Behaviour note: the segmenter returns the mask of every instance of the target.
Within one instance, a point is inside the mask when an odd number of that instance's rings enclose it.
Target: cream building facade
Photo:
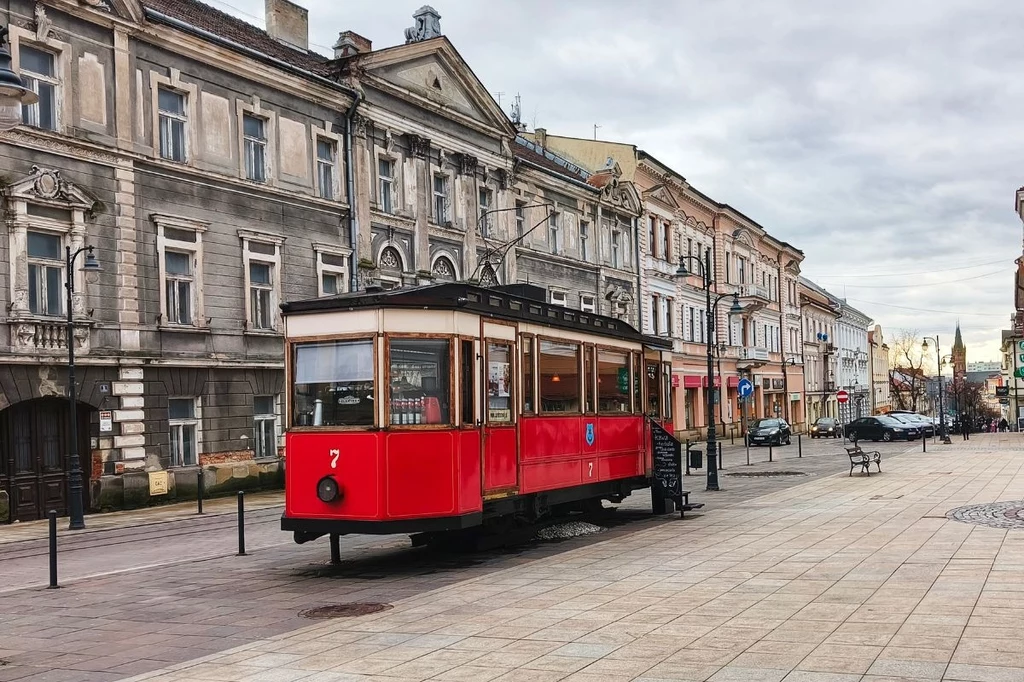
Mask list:
[[[889,368],[889,348],[885,341],[881,326],[876,324],[873,328],[868,331],[869,358],[871,379],[871,408],[872,414],[883,414],[891,410]]]

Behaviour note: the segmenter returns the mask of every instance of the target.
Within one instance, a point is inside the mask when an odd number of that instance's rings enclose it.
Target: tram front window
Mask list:
[[[292,400],[294,426],[374,426],[374,381],[372,340],[300,343],[294,350],[294,381]]]
[[[450,424],[450,342],[446,339],[391,339],[389,345],[390,375],[389,423],[394,425]]]

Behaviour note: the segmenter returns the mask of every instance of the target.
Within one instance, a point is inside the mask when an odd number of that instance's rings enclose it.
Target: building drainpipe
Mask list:
[[[362,92],[355,90],[355,95],[351,105],[345,116],[345,130],[344,134],[346,153],[346,181],[349,206],[349,214],[348,219],[351,254],[350,259],[350,281],[349,290],[355,292],[358,288],[358,232],[359,228],[357,215],[354,176],[354,139],[352,125],[357,109],[363,98]]]

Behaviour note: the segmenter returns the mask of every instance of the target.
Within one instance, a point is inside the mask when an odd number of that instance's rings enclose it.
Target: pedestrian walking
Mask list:
[[[999,422],[999,431],[1002,432],[1006,432],[1008,427],[1008,423],[1006,419],[1002,418]]]
[[[970,422],[966,419],[960,419],[961,431],[964,442],[965,441],[969,440],[970,426]]]

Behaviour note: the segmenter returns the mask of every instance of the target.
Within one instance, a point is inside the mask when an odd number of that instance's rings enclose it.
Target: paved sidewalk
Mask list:
[[[824,476],[733,506],[716,506],[703,515],[680,522],[658,524],[427,591],[392,602],[393,608],[378,614],[323,622],[132,678],[136,681],[235,680],[242,682],[395,682],[427,680],[611,682],[626,681],[880,682],[887,680],[1006,682],[1024,680],[1024,654],[1020,654],[1018,630],[1024,615],[1024,572],[1024,440],[1016,434],[980,434],[947,447],[883,460],[881,476]],[[988,525],[967,524],[945,516],[956,507],[1006,501],[1014,504],[959,511],[959,516]]]

